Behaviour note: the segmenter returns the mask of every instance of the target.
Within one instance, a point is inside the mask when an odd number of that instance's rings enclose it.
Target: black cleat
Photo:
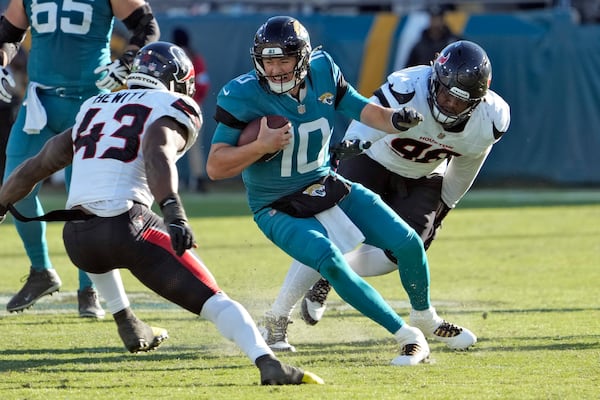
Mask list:
[[[260,357],[256,360],[256,364],[260,371],[261,379],[261,385],[287,385],[310,384],[324,384],[323,379],[311,372],[302,370],[298,368],[288,365],[282,363],[277,359],[270,355],[265,355]]]
[[[118,332],[126,348],[130,353],[147,352],[156,349],[164,340],[168,339],[168,333],[166,329],[150,326],[136,317],[128,308],[115,314],[114,317],[118,327]]]
[[[34,305],[38,300],[44,296],[52,294],[60,289],[62,283],[55,269],[50,269],[39,271],[30,268],[30,274],[27,276],[25,284],[17,294],[11,298],[6,307],[8,312],[17,312],[22,311]]]
[[[78,306],[79,316],[85,318],[94,318],[101,319],[105,317],[105,312],[101,306],[98,297],[97,291],[90,287],[83,290],[78,290],[77,296],[78,298]]]

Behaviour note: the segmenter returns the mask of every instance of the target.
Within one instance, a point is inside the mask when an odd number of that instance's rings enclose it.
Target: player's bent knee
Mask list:
[[[219,292],[209,298],[204,304],[200,313],[200,317],[201,316],[212,322],[216,322],[219,314],[225,309],[231,305],[232,300],[223,292]]]

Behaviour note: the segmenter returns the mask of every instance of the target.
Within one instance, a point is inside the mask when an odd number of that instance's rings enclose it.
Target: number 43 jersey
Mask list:
[[[90,205],[89,209],[101,216],[117,215],[127,210],[134,201],[150,206],[154,200],[147,183],[142,143],[151,125],[161,117],[170,117],[186,128],[188,137],[185,148],[178,153],[179,158],[190,148],[196,139],[202,123],[202,117],[198,105],[190,97],[164,90],[122,90],[117,92],[97,95],[87,100],[81,107],[72,130],[73,155],[71,186],[67,202],[68,208],[78,205]]]

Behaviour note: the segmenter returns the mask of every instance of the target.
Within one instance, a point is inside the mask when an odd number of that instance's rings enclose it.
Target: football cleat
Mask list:
[[[119,319],[119,321],[115,318],[118,328],[118,332],[126,348],[130,353],[147,352],[155,349],[164,341],[168,338],[168,333],[166,329],[156,327],[152,327],[148,325],[134,316],[131,318]]]
[[[79,316],[85,318],[94,318],[101,319],[105,317],[105,312],[101,306],[98,297],[97,291],[90,287],[82,290],[78,290],[77,294],[78,300],[78,306]]]
[[[55,269],[48,269],[40,271],[36,271],[32,266],[29,274],[26,278],[26,282],[19,292],[11,298],[6,307],[8,312],[17,312],[22,311],[32,306],[43,296],[52,294],[60,289],[62,283]]]
[[[400,355],[399,355],[392,360],[391,364],[395,366],[412,366],[426,361],[430,353],[429,346],[422,332],[417,328],[406,325],[405,324],[395,335],[396,339],[401,347]]]
[[[432,306],[427,310],[419,311],[411,310],[410,317],[411,325],[418,328],[428,337],[433,338],[444,343],[450,348],[454,350],[466,350],[477,342],[477,338],[472,332],[465,328],[451,323],[439,317]]]
[[[285,316],[278,317],[274,316],[271,312],[267,312],[258,327],[260,332],[268,346],[274,351],[285,351],[294,352],[296,351],[295,347],[288,342],[287,329],[289,324],[292,323],[291,319]]]
[[[316,325],[322,318],[327,307],[326,302],[327,297],[331,289],[331,286],[327,280],[322,278],[314,284],[306,293],[302,300],[300,314],[303,321],[309,325]]]
[[[261,381],[261,385],[286,385],[309,384],[324,384],[323,379],[311,372],[302,370],[298,368],[288,365],[282,363],[271,355],[265,355],[260,357],[256,360],[256,364],[260,371]]]

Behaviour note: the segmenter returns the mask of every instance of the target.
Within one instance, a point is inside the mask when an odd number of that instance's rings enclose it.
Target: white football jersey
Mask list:
[[[428,89],[431,66],[418,66],[400,70],[389,75],[386,82],[375,93],[371,100],[376,103],[393,108],[412,107],[423,115],[424,121],[409,130],[395,134],[389,134],[374,129],[355,121],[351,123],[345,135],[345,139],[371,140],[372,145],[365,153],[392,172],[411,179],[421,178],[435,171],[444,174],[442,193],[442,199],[449,207],[454,207],[471,186],[493,145],[509,127],[510,119],[510,110],[508,104],[498,95],[489,89],[483,100],[474,110],[463,130],[459,132],[446,131],[433,117],[428,102]]]
[[[150,206],[154,200],[147,183],[142,143],[148,127],[159,118],[166,116],[171,117],[187,129],[188,135],[186,146],[178,155],[180,157],[190,148],[196,139],[202,123],[202,118],[199,106],[190,97],[164,90],[143,90],[135,89],[97,95],[87,100],[81,107],[72,130],[72,138],[74,149],[71,184],[67,202],[67,209],[79,204],[100,216],[106,217],[118,215],[128,210],[134,201]]]

